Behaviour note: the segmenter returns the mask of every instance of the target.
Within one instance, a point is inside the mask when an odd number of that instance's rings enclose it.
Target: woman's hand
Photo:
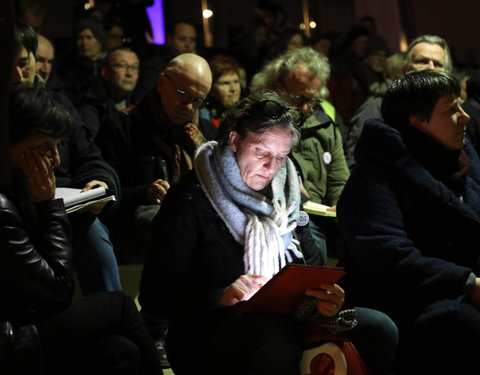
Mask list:
[[[35,202],[40,202],[54,198],[55,196],[56,179],[53,171],[54,167],[49,157],[40,155],[35,149],[28,148],[22,153],[18,157],[15,164],[24,173],[28,180],[28,196]]]
[[[317,303],[317,308],[318,312],[327,317],[332,317],[336,315],[341,309],[344,303],[345,293],[343,289],[339,285],[331,283],[321,283],[318,288],[312,289],[307,289],[305,293],[306,295],[315,297],[319,299]]]
[[[241,276],[232,284],[225,290],[219,302],[219,306],[232,306],[238,302],[247,300],[261,288],[268,280],[266,277],[259,275],[247,274]]]

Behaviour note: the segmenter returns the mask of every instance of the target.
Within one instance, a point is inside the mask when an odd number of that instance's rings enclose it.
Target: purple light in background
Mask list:
[[[163,0],[154,0],[154,4],[150,7],[147,7],[146,9],[152,28],[153,32],[153,36],[155,44],[165,44],[166,39],[165,38],[165,30],[163,8]]]

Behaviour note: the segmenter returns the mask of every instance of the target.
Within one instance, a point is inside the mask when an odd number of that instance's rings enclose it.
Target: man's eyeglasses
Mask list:
[[[165,74],[165,76],[176,90],[178,99],[184,103],[191,102],[194,107],[198,108],[203,103],[204,99],[205,98],[199,98],[193,97],[190,93],[185,90],[178,88],[173,81],[171,77],[167,74]]]
[[[117,70],[118,71],[122,71],[127,72],[129,68],[132,72],[138,72],[139,70],[139,65],[137,64],[130,65],[125,62],[121,62],[113,64],[112,65],[113,69]]]
[[[302,95],[295,95],[289,92],[289,90],[284,86],[286,85],[282,84],[284,91],[286,95],[285,99],[290,103],[295,106],[299,107],[305,104],[310,105],[308,106],[313,106],[321,101],[318,97],[306,97]]]
[[[270,100],[264,100],[262,102],[265,114],[270,118],[275,120],[284,117],[288,120],[295,126],[299,126],[302,121],[302,115],[300,111],[296,108],[286,107],[280,103],[276,101]]]

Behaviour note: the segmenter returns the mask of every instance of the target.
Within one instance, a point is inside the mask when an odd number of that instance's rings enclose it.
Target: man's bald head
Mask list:
[[[210,90],[212,83],[212,75],[210,67],[207,61],[202,57],[192,53],[186,53],[177,56],[170,61],[165,69],[165,73],[171,74],[172,77],[183,76],[195,81],[201,81],[202,85],[208,86],[208,90]]]
[[[54,48],[52,42],[47,38],[40,34],[37,34],[38,41],[38,45],[36,53],[36,73],[41,76],[44,80],[46,82],[50,76],[52,69],[53,62],[54,58]]]
[[[187,53],[179,55],[170,61],[164,71],[160,74],[157,85],[157,90],[160,94],[162,107],[165,113],[171,122],[175,124],[183,124],[191,121],[198,116],[198,109],[201,103],[207,96],[211,88],[212,82],[212,74],[208,63],[204,58],[192,53]]]

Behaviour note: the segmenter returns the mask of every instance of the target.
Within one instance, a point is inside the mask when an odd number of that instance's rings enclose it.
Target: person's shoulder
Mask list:
[[[199,118],[199,123],[198,127],[201,132],[207,141],[216,140],[217,138],[217,129],[214,124],[210,121],[206,119],[202,118]]]

